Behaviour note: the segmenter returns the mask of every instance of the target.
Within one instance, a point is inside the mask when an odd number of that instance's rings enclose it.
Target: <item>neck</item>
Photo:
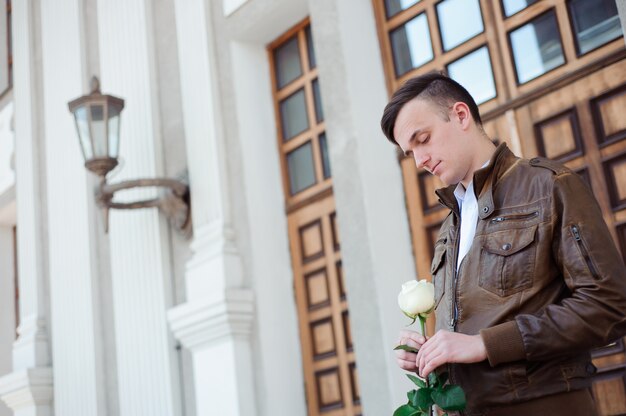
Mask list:
[[[474,147],[472,161],[470,168],[466,177],[461,180],[462,185],[467,189],[473,178],[475,172],[483,167],[483,166],[492,156],[496,148],[496,147],[491,140],[484,133],[481,138],[474,143]]]

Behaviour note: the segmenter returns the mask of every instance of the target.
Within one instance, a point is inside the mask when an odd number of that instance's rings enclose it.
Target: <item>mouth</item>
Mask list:
[[[438,172],[437,173],[438,168],[441,163],[442,162],[438,162],[431,170],[431,173],[436,175]]]

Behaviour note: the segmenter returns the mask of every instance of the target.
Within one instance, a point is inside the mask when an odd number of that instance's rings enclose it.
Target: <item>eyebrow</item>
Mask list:
[[[408,143],[409,147],[417,138],[422,131],[421,129],[416,129],[412,134],[409,139]],[[405,157],[406,156],[409,156],[410,149],[404,152]]]

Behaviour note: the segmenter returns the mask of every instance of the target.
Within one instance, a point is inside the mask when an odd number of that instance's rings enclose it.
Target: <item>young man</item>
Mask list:
[[[414,331],[401,331],[399,342],[419,348],[418,354],[397,351],[397,360],[402,369],[418,372],[423,378],[436,369],[449,371],[451,383],[462,385],[469,403],[464,414],[497,416],[546,415],[588,416],[596,414],[590,387],[595,368],[591,362],[590,349],[608,344],[626,334],[626,269],[610,235],[594,197],[580,177],[560,164],[541,158],[528,160],[516,158],[504,143],[496,148],[483,130],[477,104],[461,85],[441,74],[431,73],[407,81],[393,96],[384,111],[381,123],[384,134],[420,167],[439,177],[449,187],[437,190],[441,203],[452,210],[441,227],[434,251],[431,271],[435,287],[437,332],[427,340]]]

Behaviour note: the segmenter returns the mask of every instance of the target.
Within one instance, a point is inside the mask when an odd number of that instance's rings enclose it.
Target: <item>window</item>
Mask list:
[[[540,0],[502,0],[502,3],[504,14],[507,17],[511,16],[524,9],[530,5],[535,3]]]
[[[311,142],[310,141],[287,154],[287,160],[290,189],[290,194],[294,195],[303,190],[306,189],[315,184],[316,180],[315,176],[315,172]]]
[[[280,102],[280,113],[283,131],[283,139],[286,141],[296,136],[300,133],[309,128],[307,109],[304,89],[300,89],[290,96]]]
[[[327,148],[322,100],[317,72],[313,39],[310,24],[304,25],[294,33],[286,35],[269,48],[274,82],[274,93],[278,122],[283,169],[285,181],[285,194],[289,205],[292,201],[295,205],[313,194],[330,187],[331,174]]]
[[[449,64],[447,68],[449,76],[465,87],[479,105],[495,97],[496,95],[496,90],[491,67],[491,63],[488,48],[484,46]]]
[[[419,67],[433,58],[433,54],[428,24],[427,19],[425,14],[420,14],[402,26],[392,31],[390,35],[394,58],[394,62],[396,70],[396,75],[400,76],[414,68]]]
[[[568,3],[569,11],[576,40],[577,53],[580,55],[584,54],[621,36],[622,36],[622,31],[615,0],[572,0]]]
[[[387,17],[391,17],[400,12],[410,7],[418,2],[420,0],[385,0],[386,9],[386,13]]]
[[[449,50],[457,46],[470,39],[476,35],[483,32],[483,23],[479,4],[478,0],[442,0],[436,7],[442,41],[444,50]]]
[[[395,2],[393,10],[390,0],[379,0],[378,23],[383,25],[384,40],[383,45],[384,52],[390,58],[391,64],[386,66],[388,72],[392,72],[393,78],[392,84],[396,87],[410,77],[433,70],[442,72],[447,70],[451,77],[462,83],[470,92],[478,103],[486,103],[497,97],[497,77],[493,69],[491,52],[498,50],[487,46],[489,36],[484,29],[488,26],[484,18],[489,19],[490,12],[482,9],[487,2],[476,0],[430,0]],[[390,9],[398,12],[390,18]],[[397,11],[401,4],[401,12]]]
[[[555,11],[551,10],[546,13],[536,18],[530,22],[510,32],[509,36],[516,69],[517,79],[520,84],[527,82],[565,63],[565,59],[559,33]]]
[[[302,69],[300,61],[300,53],[297,38],[294,38],[275,50],[274,54],[274,58],[276,62],[276,76],[278,88],[282,88],[297,78],[302,75]]]

